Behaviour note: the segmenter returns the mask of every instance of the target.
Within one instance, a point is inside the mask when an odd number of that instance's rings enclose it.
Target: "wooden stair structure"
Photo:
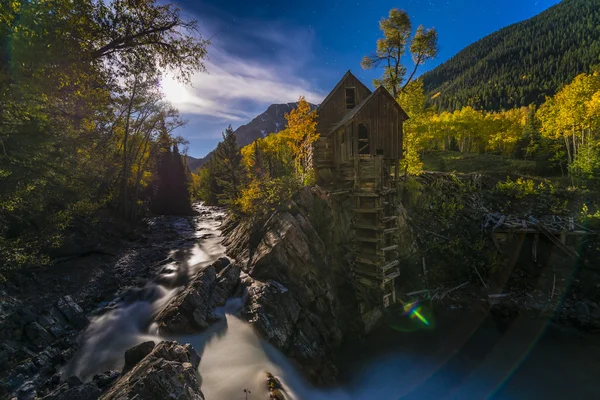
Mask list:
[[[393,161],[377,156],[373,157],[355,157],[354,164],[354,184],[350,194],[354,202],[352,226],[353,226],[353,244],[352,271],[354,275],[353,283],[362,308],[365,313],[370,306],[387,307],[396,302],[395,279],[400,275],[397,248],[394,239],[394,233],[398,232],[396,212],[396,192],[395,181],[391,174]]]

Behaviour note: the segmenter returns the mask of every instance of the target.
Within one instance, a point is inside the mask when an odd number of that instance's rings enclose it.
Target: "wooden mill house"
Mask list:
[[[396,184],[399,174],[399,165],[403,152],[403,122],[408,119],[407,114],[385,88],[379,87],[373,92],[348,71],[318,107],[317,132],[321,135],[314,148],[313,161],[318,183],[330,188],[332,194],[351,195],[353,204],[353,254],[352,271],[356,290],[365,322],[376,318],[381,306],[387,307],[396,301],[395,280],[399,275],[399,266],[397,248],[393,238],[397,231]]]

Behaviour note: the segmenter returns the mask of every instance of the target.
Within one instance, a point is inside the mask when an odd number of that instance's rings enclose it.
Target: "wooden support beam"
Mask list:
[[[384,272],[390,269],[399,265],[399,261],[398,260],[394,260],[385,265],[381,268]]]
[[[557,238],[540,222],[530,217],[531,222],[536,222],[536,226],[539,231],[544,235],[553,243],[571,257],[575,259],[579,258],[579,254],[575,251],[569,247],[565,245],[562,241]]]
[[[379,266],[383,264],[385,261],[383,257],[375,259],[363,256],[356,256],[355,261],[358,262],[375,266]]]
[[[383,226],[379,225],[366,224],[362,223],[355,223],[353,226],[353,228],[358,229],[375,230],[379,231],[383,229]]]
[[[386,283],[400,276],[400,272],[397,270],[395,270],[395,271],[389,274],[384,277],[384,283]]]
[[[353,210],[356,213],[375,213],[383,211],[383,208],[376,208],[362,209],[358,208]]]
[[[373,238],[367,237],[357,236],[353,239],[355,239],[355,241],[366,242],[373,243],[377,243],[383,239],[377,238]]]
[[[390,234],[394,232],[399,230],[399,228],[397,227],[391,227],[393,228],[388,228],[383,231],[384,234]]]
[[[398,247],[398,245],[393,245],[391,246],[385,247],[381,249],[381,251],[386,252],[392,251],[397,249]]]
[[[384,223],[387,222],[395,220],[397,218],[394,216],[387,216],[389,217],[385,217],[382,219]]]
[[[352,192],[353,196],[360,197],[380,197],[380,194],[376,192],[364,192],[360,191],[362,192]]]

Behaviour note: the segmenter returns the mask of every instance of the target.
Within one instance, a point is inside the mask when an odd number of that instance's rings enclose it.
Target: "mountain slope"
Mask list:
[[[251,143],[258,138],[262,138],[272,133],[277,133],[285,128],[287,124],[285,115],[298,106],[298,102],[293,103],[279,104],[273,104],[268,107],[267,110],[256,117],[248,123],[237,128],[234,132],[237,140],[238,146],[243,147]],[[188,157],[188,165],[191,171],[193,171],[200,167],[212,156],[213,152],[209,152],[204,158],[196,159],[192,157]],[[316,105],[311,104],[312,109],[316,109]]]
[[[592,66],[600,63],[600,0],[565,0],[530,19],[504,28],[467,47],[451,59],[423,76],[425,90],[432,96],[432,102],[442,110],[452,110],[469,105],[482,109],[494,110],[544,102],[545,95],[552,95],[563,85],[571,81],[577,74],[590,71]]]

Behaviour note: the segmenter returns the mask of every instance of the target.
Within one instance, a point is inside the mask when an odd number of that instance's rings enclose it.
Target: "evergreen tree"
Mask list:
[[[484,110],[499,110],[544,103],[546,96],[552,96],[564,85],[572,81],[578,74],[591,71],[600,60],[600,0],[565,0],[531,19],[509,26],[487,36],[462,50],[455,56],[438,67],[423,75],[424,88],[438,109],[452,111],[468,106]]]
[[[188,215],[192,212],[189,185],[190,184],[186,166],[180,153],[177,144],[164,132],[159,139],[159,153],[154,183],[153,182],[154,189],[151,204],[151,209],[153,213],[167,215]]]
[[[242,158],[235,135],[230,124],[223,134],[223,141],[219,143],[212,158],[213,173],[216,181],[216,184],[220,189],[216,196],[220,205],[231,206],[239,194],[243,172],[243,168],[241,162]]]

